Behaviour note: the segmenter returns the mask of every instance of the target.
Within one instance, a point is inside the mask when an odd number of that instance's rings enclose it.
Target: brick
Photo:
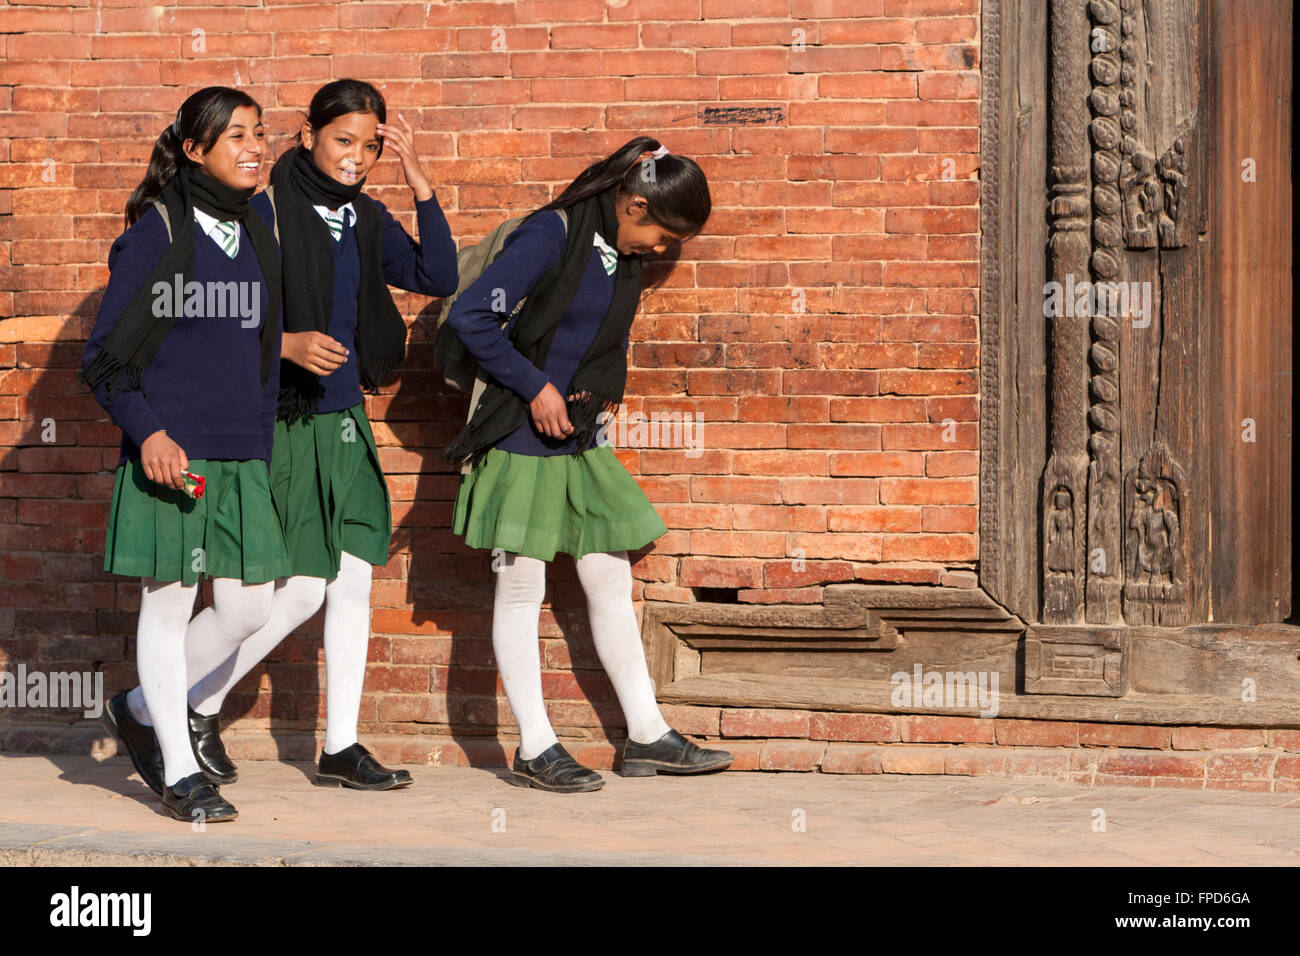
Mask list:
[[[805,711],[794,711],[763,709],[723,709],[721,715],[721,734],[725,737],[805,737],[809,735],[810,714]]]
[[[808,736],[814,739],[836,741],[875,742],[891,742],[900,740],[899,718],[895,715],[814,713],[810,716]]]
[[[872,774],[882,773],[881,748],[849,743],[829,743],[820,761],[820,770],[825,773]]]
[[[1275,730],[1267,732],[1270,746],[1279,747],[1287,751],[1300,752],[1300,730]]]
[[[660,710],[665,720],[676,730],[684,735],[700,737],[716,737],[720,735],[721,708],[666,704],[660,704]]]
[[[1205,756],[1206,775],[1211,786],[1214,780],[1230,779],[1238,782],[1267,781],[1272,777],[1274,765],[1278,758],[1275,754],[1259,753],[1219,753]]]
[[[762,566],[755,561],[723,558],[703,558],[689,557],[682,560],[679,579],[684,587],[760,587],[762,583]]]
[[[994,721],[971,717],[906,715],[899,718],[902,742],[994,743]]]
[[[903,566],[880,564],[854,564],[854,580],[859,581],[922,584],[936,585],[940,583],[941,569],[934,567]]]
[[[994,721],[995,738],[998,744],[1012,746],[1065,747],[1074,747],[1079,745],[1079,725],[1073,722],[1025,720],[999,718]]]
[[[1273,776],[1275,780],[1300,780],[1300,757],[1280,756],[1276,759],[1273,769]]]
[[[1173,727],[1172,738],[1172,749],[1177,750],[1201,750],[1240,749],[1265,746],[1265,731],[1261,729],[1248,729],[1197,727]]]
[[[974,478],[931,479],[920,479],[885,477],[880,480],[880,499],[883,504],[938,505],[972,505],[977,503],[977,485]]]
[[[1005,768],[1005,774],[1011,776],[1048,777],[1063,779],[1068,775],[1071,765],[1070,754],[1058,751],[1024,750],[1007,753]]]
[[[759,769],[773,771],[789,771],[808,772],[818,768],[827,744],[809,741],[770,741],[762,747],[759,758]]]
[[[947,752],[950,748],[938,747],[904,747],[900,746],[879,748],[882,773],[917,774],[940,774],[944,773]]]
[[[741,603],[758,604],[823,604],[824,588],[818,587],[780,589],[776,588],[750,589],[737,589],[737,601]]]
[[[767,588],[797,588],[813,583],[827,583],[853,580],[853,566],[847,562],[832,562],[804,561],[796,566],[796,561],[766,564],[763,569],[764,583]]]
[[[1099,724],[1079,723],[1079,742],[1081,746],[1154,749],[1169,749],[1172,730],[1168,727],[1115,724]]]
[[[1205,772],[1206,760],[1204,756],[1197,757],[1181,755],[1132,753],[1118,751],[1106,755],[1098,762],[1098,773],[1120,777],[1136,776],[1141,777],[1176,777],[1202,779]]]
[[[1008,755],[1004,750],[969,747],[955,747],[949,749],[945,758],[944,772],[953,775],[1005,775]]]
[[[866,507],[833,507],[827,510],[827,528],[831,531],[852,531],[907,532],[921,530],[921,509],[905,507],[864,506]]]
[[[760,757],[763,750],[768,744],[764,741],[745,741],[741,740],[733,741],[729,740],[718,744],[725,743],[724,749],[733,754],[733,763],[729,769],[733,771],[756,771],[760,769]]]
[[[779,530],[822,531],[826,529],[826,509],[818,507],[774,505],[751,505],[740,504],[731,506],[732,527],[738,530]]]

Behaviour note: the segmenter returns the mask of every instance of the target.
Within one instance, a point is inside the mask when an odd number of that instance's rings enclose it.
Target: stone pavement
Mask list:
[[[195,833],[189,825],[160,815],[158,799],[141,783],[124,757],[0,754],[0,865],[91,865],[241,864],[312,865],[636,864],[641,865],[1294,865],[1300,862],[1300,794],[1075,786],[1009,779],[748,772],[693,778],[625,779],[607,771],[604,791],[562,796],[508,786],[504,770],[411,766],[415,784],[401,792],[369,793],[313,787],[310,764],[242,761],[239,782],[222,790],[240,810],[240,819]]]

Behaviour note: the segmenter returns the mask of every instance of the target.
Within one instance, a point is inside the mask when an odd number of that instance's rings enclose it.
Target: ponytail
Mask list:
[[[128,199],[125,209],[126,228],[135,224],[182,167],[196,165],[184,154],[183,145],[188,140],[195,140],[204,154],[212,149],[228,126],[235,109],[242,107],[253,107],[261,116],[261,106],[245,92],[225,87],[215,86],[201,89],[186,99],[178,111],[175,121],[162,132],[155,142],[146,174]]]
[[[179,139],[173,126],[168,126],[156,140],[145,176],[132,193],[125,206],[125,222],[127,229],[138,220],[176,174],[182,164],[189,164],[188,158],[184,156]]]

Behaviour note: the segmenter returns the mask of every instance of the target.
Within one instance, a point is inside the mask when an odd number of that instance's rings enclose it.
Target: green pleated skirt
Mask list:
[[[387,563],[392,530],[390,498],[379,462],[374,436],[361,403],[346,410],[313,415],[310,421],[300,420],[291,425],[276,420],[270,479],[271,493],[283,530],[293,574],[333,579],[338,575],[343,550],[379,567]]]
[[[288,574],[289,556],[271,497],[266,463],[261,460],[238,461],[189,459],[188,471],[206,477],[205,492],[199,500],[148,480],[139,458],[118,465],[107,525],[104,570],[110,573],[193,585],[203,576],[238,579],[248,583],[262,583]]]
[[[493,448],[461,477],[452,517],[452,532],[462,535],[470,548],[501,549],[550,562],[558,550],[577,558],[592,552],[635,551],[668,531],[654,507],[608,445],[601,445],[575,456],[568,454],[549,456],[518,455]]]

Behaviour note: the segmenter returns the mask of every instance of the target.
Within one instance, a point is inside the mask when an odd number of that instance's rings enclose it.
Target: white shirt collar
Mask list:
[[[345,210],[349,215],[347,222],[348,225],[354,225],[357,218],[357,213],[352,203],[348,202],[335,211],[330,210],[325,206],[316,204],[313,208],[325,219],[332,219],[336,221],[341,221]]]
[[[214,233],[220,220],[198,208],[194,206],[195,221],[205,234],[220,246],[220,240]],[[237,256],[239,247],[240,231],[236,230],[234,244],[235,253]]]

